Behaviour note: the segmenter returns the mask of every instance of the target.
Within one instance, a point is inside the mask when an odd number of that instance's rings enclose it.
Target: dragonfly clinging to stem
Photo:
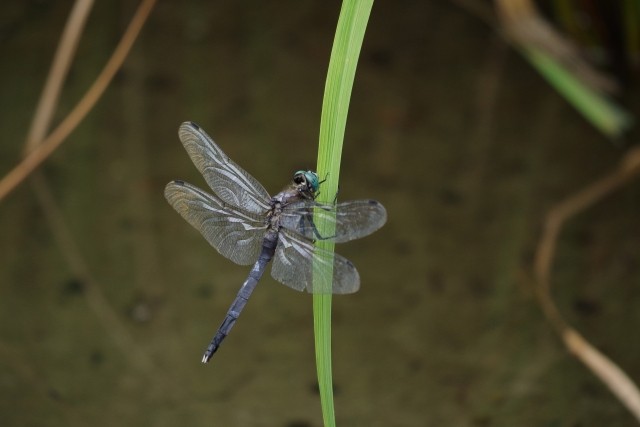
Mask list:
[[[321,204],[315,201],[321,182],[314,171],[296,171],[292,183],[272,198],[260,183],[229,158],[199,126],[192,122],[185,122],[180,126],[179,137],[191,159],[215,194],[210,194],[186,182],[177,180],[170,182],[165,189],[165,197],[178,213],[204,236],[207,241],[221,254],[237,264],[253,266],[202,358],[203,364],[208,362],[232,328],[265,270],[268,262],[273,259],[271,274],[276,280],[296,290],[317,293],[347,294],[359,290],[360,276],[353,264],[342,256],[315,246],[314,241],[319,239],[342,243],[369,235],[386,223],[386,210],[379,202],[372,200],[349,201],[336,204]],[[327,223],[335,230],[333,235],[322,237],[314,223],[319,220]],[[328,288],[317,283],[329,283]]]

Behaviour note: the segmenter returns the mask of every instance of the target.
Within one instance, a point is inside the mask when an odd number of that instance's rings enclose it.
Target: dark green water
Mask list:
[[[169,207],[163,197],[164,184],[176,177],[205,186],[177,139],[177,128],[184,119],[199,122],[226,152],[274,193],[287,183],[293,171],[315,165],[322,91],[339,6],[337,2],[288,1],[286,8],[253,4],[213,5],[206,1],[160,2],[121,73],[93,112],[41,170],[70,233],[72,244],[44,212],[31,185],[23,185],[0,205],[0,424],[8,426],[321,426],[321,416],[315,376],[310,295],[298,294],[268,278],[262,280],[239,322],[209,366],[200,365],[201,354],[248,271],[221,257]],[[614,168],[625,150],[604,140],[487,28],[449,2],[375,3],[353,92],[340,184],[340,198],[375,198],[386,205],[390,222],[374,236],[337,248],[357,265],[363,281],[360,293],[334,299],[333,345],[337,419],[340,426],[633,426],[633,418],[599,381],[565,351],[536,306],[530,287],[531,261],[544,213],[555,203]],[[636,380],[640,379],[640,343],[633,334],[640,322],[639,186],[636,182],[575,219],[563,233],[554,270],[555,294],[565,317]],[[1,129],[0,162],[2,174],[15,163],[71,2],[3,2],[0,6]],[[132,12],[129,2],[99,2],[93,12],[61,101],[58,119],[68,112],[102,67]]]

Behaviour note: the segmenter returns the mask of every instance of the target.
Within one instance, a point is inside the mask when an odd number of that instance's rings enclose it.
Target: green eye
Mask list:
[[[303,176],[310,190],[314,192],[314,193],[318,191],[319,187],[319,180],[318,176],[315,172],[311,171],[307,171],[299,170],[294,175],[294,180],[296,180],[296,177]]]

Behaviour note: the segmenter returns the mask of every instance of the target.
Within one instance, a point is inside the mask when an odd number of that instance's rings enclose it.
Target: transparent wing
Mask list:
[[[312,293],[325,293],[344,294],[356,292],[359,288],[360,282],[359,275],[354,265],[342,256],[316,247],[306,239],[285,229],[280,230],[278,244],[275,252],[271,274],[278,281],[298,291],[306,291]],[[316,277],[322,277],[322,281],[329,284],[329,288],[314,288],[313,283],[314,273]],[[333,265],[330,264],[333,256]]]
[[[250,212],[257,213],[265,212],[269,207],[270,196],[260,183],[228,157],[199,126],[192,122],[184,122],[179,129],[179,137],[194,164],[203,176],[208,184],[218,197],[225,202],[242,208]]]
[[[172,181],[165,187],[165,198],[182,217],[202,234],[205,238],[219,253],[240,265],[249,265],[254,263],[258,257],[262,243],[266,226],[261,216],[227,204],[221,199],[185,182],[179,181]]]
[[[354,200],[332,205],[325,205],[310,201],[296,202],[285,207],[281,217],[281,225],[300,234],[305,237],[312,240],[324,239],[338,243],[346,242],[366,236],[374,232],[383,226],[387,218],[386,210],[382,204],[373,200]],[[323,222],[335,225],[335,231],[333,236],[321,236],[314,224]]]

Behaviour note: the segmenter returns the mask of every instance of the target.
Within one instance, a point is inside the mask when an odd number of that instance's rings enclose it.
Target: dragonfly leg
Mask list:
[[[337,190],[334,196],[333,205],[335,205],[337,204],[337,200],[339,192],[339,186],[338,186]],[[316,200],[319,195],[320,197],[321,192],[322,191],[318,191],[315,196]],[[326,181],[326,180],[326,179],[320,182],[321,183]]]
[[[312,215],[305,215],[300,218],[300,230],[303,230],[303,234],[306,235],[304,231],[307,227],[306,222],[308,222],[309,226],[312,228],[314,236],[315,236],[316,240],[327,240],[335,238],[336,236],[335,234],[331,236],[322,236],[314,223]]]
[[[319,185],[325,182],[328,178],[329,173],[327,172],[324,179],[317,184]]]

